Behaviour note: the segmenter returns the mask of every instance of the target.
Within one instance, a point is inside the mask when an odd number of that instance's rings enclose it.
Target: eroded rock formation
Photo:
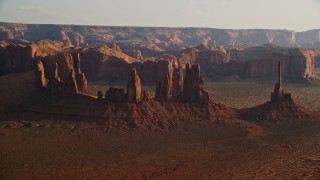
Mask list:
[[[84,73],[82,73],[80,68],[81,64],[80,55],[78,52],[75,56],[74,61],[75,77],[75,79],[77,83],[78,90],[82,93],[86,92],[86,91],[88,88],[87,81],[85,77]]]
[[[54,75],[52,76],[50,76],[48,86],[50,92],[54,94],[61,93],[63,92],[63,83],[60,78],[59,75],[59,67],[58,63],[55,63],[53,68],[54,70]]]
[[[171,99],[172,101],[176,101],[180,99],[181,99],[183,87],[183,69],[180,67],[174,67],[173,71],[172,80],[172,94]]]
[[[75,77],[74,71],[72,70],[71,69],[66,80],[63,85],[65,86],[65,93],[69,94],[74,95],[78,94],[79,92],[77,84]]]
[[[73,32],[68,32],[65,34],[69,37],[66,39],[70,39],[69,40],[68,44],[70,44],[77,47],[78,46],[86,46],[85,41],[85,39],[81,34]]]
[[[136,103],[140,101],[141,99],[141,84],[140,79],[137,73],[136,69],[132,69],[131,73],[128,79],[127,86],[127,98],[128,102],[134,102]]]
[[[200,46],[188,48],[184,50],[182,50],[179,59],[182,65],[185,65],[190,62],[191,63],[196,63],[200,64],[205,62],[206,60],[208,64],[216,65],[226,63],[230,60],[229,54],[226,51],[222,46],[212,46],[204,44],[201,44]]]
[[[34,66],[35,66],[37,62],[33,59],[34,57],[34,48],[31,46],[18,45],[12,44],[3,43],[0,47],[0,75],[4,75],[9,74],[18,73],[31,71]]]
[[[103,78],[107,77],[110,80],[126,80],[127,75],[128,75],[133,67],[130,65],[135,62],[140,62],[140,61],[129,56],[123,53],[112,49],[107,46],[103,45],[98,47],[81,49],[77,51],[81,57],[81,62],[83,69],[84,74],[85,72],[87,79],[94,80],[98,78]]]
[[[110,88],[106,91],[105,100],[109,102],[115,102],[119,103],[128,102],[137,103],[141,101],[142,97],[141,82],[136,70],[134,69],[132,69],[127,82],[127,92],[125,92],[125,90],[121,88],[109,87]],[[145,100],[148,97],[144,97]],[[146,95],[146,93],[143,94]]]
[[[162,60],[158,62],[157,67],[158,71],[160,71],[157,75],[157,80],[156,87],[155,98],[160,101],[176,100],[180,100],[181,96],[182,88],[183,72],[181,67],[179,67],[179,63],[177,59],[175,57],[168,55],[164,56],[162,56]],[[164,72],[166,72],[166,74],[160,74]]]
[[[56,94],[68,94],[75,95],[79,93],[85,93],[88,89],[87,85],[87,81],[85,77],[84,73],[81,72],[80,57],[77,53],[74,59],[71,54],[66,53],[62,53],[54,56],[49,56],[45,57],[43,61],[45,62],[44,69],[44,78],[48,78],[48,84],[47,88],[51,93]],[[40,79],[37,76],[37,83],[41,83]],[[41,67],[40,63],[37,68]]]
[[[163,76],[162,80],[158,80],[156,83],[156,87],[155,96],[156,100],[161,101],[172,101],[195,102],[201,102],[205,103],[209,101],[209,96],[207,92],[203,88],[204,77],[200,73],[200,64],[192,65],[188,62],[185,69],[186,73],[185,77],[183,77],[182,67],[175,61],[166,60],[168,61],[162,61],[167,63],[166,70],[167,74]]]
[[[36,85],[37,89],[41,89],[42,90],[46,88],[48,83],[48,81],[45,76],[44,68],[42,62],[39,60],[37,64],[36,71],[35,69],[36,77]]]
[[[202,67],[202,74],[207,78],[212,79],[228,77],[236,77],[235,79],[257,78],[272,79],[276,77],[274,75],[277,70],[277,62],[280,60],[283,64],[283,77],[287,80],[297,81],[314,76],[314,59],[315,55],[306,50],[297,48],[284,48],[268,44],[263,46],[244,49],[235,49],[227,51],[221,46],[200,45],[194,48],[188,48],[182,51],[178,59],[171,55],[165,54],[158,58],[148,58],[143,61],[131,57],[124,53],[112,49],[106,46],[100,46],[92,48],[74,48],[65,45],[61,42],[53,41],[41,41],[34,43],[30,43],[26,45],[12,45],[2,42],[0,44],[0,74],[6,74],[31,71],[36,64],[38,59],[41,59],[46,70],[46,76],[49,80],[53,74],[52,70],[55,63],[59,63],[59,75],[62,81],[66,79],[69,71],[74,68],[73,61],[77,56],[72,57],[72,55],[79,53],[81,58],[82,70],[80,77],[75,69],[75,79],[80,82],[84,79],[81,74],[82,73],[86,74],[86,78],[93,80],[106,77],[110,80],[127,80],[125,78],[132,68],[135,68],[140,76],[141,81],[145,83],[153,83],[159,80],[165,85],[164,79],[167,74],[168,59],[171,59],[184,67],[187,62],[196,63]],[[79,91],[83,91],[79,85]],[[228,60],[231,55],[232,60]]]
[[[302,49],[294,48],[285,48],[267,44],[267,45],[240,50],[237,53],[237,61],[232,63],[227,63],[227,69],[229,69],[230,74],[235,74],[240,76],[244,78],[258,78],[262,77],[267,78],[275,78],[275,75],[278,69],[278,61],[281,61],[282,67],[282,73],[283,77],[287,80],[297,81],[302,80],[308,77],[312,77],[314,72],[314,59],[313,55],[309,52]]]
[[[122,52],[121,48],[115,43],[112,44],[112,49],[115,51]]]
[[[278,81],[279,82],[275,83],[274,92],[271,93],[271,102],[282,101],[292,101],[291,94],[292,93],[284,93],[282,86],[281,64],[280,60],[278,63]]]
[[[143,58],[141,50],[127,50],[123,51],[124,53],[134,58],[139,60],[143,60]]]
[[[106,91],[106,93],[105,97],[106,101],[111,102],[115,102],[122,103],[127,101],[127,94],[126,94],[124,89],[111,87]]]
[[[318,55],[314,57],[315,59],[315,68],[319,68],[320,66],[320,55]]]
[[[209,98],[209,96],[207,92],[203,89],[204,78],[203,77],[200,73],[200,67],[197,63],[197,65],[191,65],[189,62],[186,66],[186,75],[184,79],[183,94],[183,101],[192,102],[208,102]]]

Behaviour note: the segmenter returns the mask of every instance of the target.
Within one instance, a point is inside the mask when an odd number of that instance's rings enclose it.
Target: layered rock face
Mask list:
[[[83,71],[88,77],[89,79],[94,80],[100,78],[107,78],[111,80],[126,80],[127,74],[129,74],[132,68],[131,64],[135,62],[140,62],[140,61],[129,56],[123,53],[112,49],[107,46],[103,45],[98,47],[90,48],[86,48],[77,50],[76,52],[80,53],[81,58],[82,62],[81,63]]]
[[[136,69],[132,69],[129,77],[127,83],[127,91],[126,93],[124,89],[111,87],[106,91],[105,99],[109,102],[115,102],[119,103],[128,102],[137,103],[141,101],[142,95],[141,84],[140,79],[137,73]],[[98,99],[101,99],[101,95],[100,98],[98,95]]]
[[[0,72],[2,75],[21,72],[31,71],[36,64],[38,59],[42,59],[46,70],[45,73],[48,79],[53,78],[53,72],[55,63],[59,63],[59,76],[63,82],[65,81],[70,70],[74,70],[76,80],[79,85],[79,90],[85,89],[86,84],[85,79],[81,73],[86,74],[86,78],[92,80],[108,78],[110,80],[126,80],[126,76],[130,73],[131,69],[135,68],[140,76],[142,82],[151,84],[160,80],[163,84],[171,82],[164,80],[168,73],[168,64],[167,60],[173,61],[183,67],[188,62],[199,64],[205,77],[216,78],[216,77],[235,76],[241,78],[275,78],[274,74],[277,70],[277,61],[283,62],[283,75],[285,79],[297,81],[314,76],[314,58],[316,55],[310,51],[296,48],[284,48],[271,45],[267,45],[239,50],[236,49],[228,51],[218,46],[214,47],[207,45],[203,45],[193,48],[189,48],[182,51],[178,59],[172,55],[164,54],[160,58],[154,59],[149,58],[143,61],[131,57],[126,54],[112,49],[106,46],[102,46],[91,48],[73,48],[66,46],[61,42],[49,41],[40,41],[26,45],[11,45],[4,42],[0,43]],[[83,72],[78,72],[73,68],[74,64],[73,59],[77,59],[77,52],[81,57],[81,68]],[[232,60],[229,60],[231,55]]]
[[[230,58],[229,54],[226,51],[223,47],[214,47],[207,45],[201,44],[203,45],[197,46],[199,47],[189,48],[184,50],[180,52],[179,60],[184,67],[188,62],[199,64],[202,68],[202,71],[205,76],[211,76],[217,74],[221,74],[221,66],[229,62]]]
[[[76,53],[74,57],[74,63],[75,75],[75,79],[77,83],[78,90],[83,93],[84,92],[88,89],[87,81],[85,77],[84,73],[82,73],[80,68],[81,64],[80,55],[79,53]]]
[[[198,64],[196,65],[187,64],[186,67],[186,75],[183,82],[184,82],[183,93],[183,101],[192,102],[198,102],[196,101],[204,102],[208,102],[209,98],[209,96],[207,92],[203,89],[204,78],[200,74],[200,67]]]
[[[179,67],[179,63],[175,57],[174,59],[171,55],[166,57],[161,57],[164,58],[160,61],[158,61],[158,64],[157,69],[158,67],[160,72],[164,72],[167,74],[157,74],[157,75],[155,98],[160,101],[177,100],[181,98],[182,86],[183,86],[182,82],[183,78],[183,72],[181,67]]]
[[[122,52],[121,48],[115,43],[112,44],[112,49],[115,51]]]
[[[0,47],[0,75],[3,75],[17,73],[30,71],[36,64],[37,63],[33,60],[34,56],[34,49],[32,46],[28,46],[9,44],[3,43]]]
[[[55,63],[53,68],[54,70],[54,74],[52,78],[51,76],[49,80],[48,87],[49,91],[53,94],[57,94],[61,92],[63,92],[63,83],[60,78],[59,75],[59,67],[58,63]]]
[[[124,53],[134,58],[139,60],[143,60],[143,58],[141,50],[127,50],[123,51]]]
[[[86,44],[93,45],[124,41],[131,42],[140,42],[151,49],[179,49],[183,44],[189,46],[195,46],[199,44],[204,43],[215,45],[241,46],[248,47],[260,45],[268,43],[272,43],[283,46],[288,46],[292,47],[302,43],[309,42],[313,43],[314,41],[318,30],[314,30],[309,37],[309,32],[305,32],[297,33],[293,31],[285,30],[277,30],[257,29],[241,30],[202,28],[171,28],[149,27],[118,27],[88,26],[66,25],[29,25],[23,24],[1,23],[0,26],[0,40],[15,39],[25,39],[29,41],[36,41],[42,39],[46,39],[62,41],[66,44],[71,44],[74,46],[86,46]]]
[[[5,75],[9,74],[27,72],[33,70],[35,65],[37,65],[38,59],[41,59],[46,56],[55,55],[61,52],[69,46],[64,46],[62,42],[48,41],[40,41],[35,43],[30,43],[26,45],[21,45],[9,44],[4,42],[0,42],[0,75]]]
[[[46,79],[44,70],[43,63],[40,61],[38,61],[37,66],[35,71],[36,77],[36,85],[37,89],[41,89],[41,90],[46,88],[48,83],[48,80]]]
[[[127,83],[127,98],[128,102],[134,102],[136,103],[140,101],[141,97],[141,84],[140,79],[137,73],[136,69],[132,69],[132,70]]]
[[[318,42],[320,42],[320,30],[318,29],[314,29],[316,30],[310,30],[302,32],[298,32],[296,35],[296,41],[303,47],[305,47],[309,45],[312,47]]]
[[[319,68],[320,66],[320,55],[314,57],[315,59],[315,68]]]
[[[183,88],[183,72],[182,68],[175,66],[173,70],[172,81],[172,92],[171,99],[172,101],[176,101],[180,99],[181,99],[182,92]]]
[[[69,39],[68,43],[66,44],[71,45],[78,47],[78,46],[82,46],[86,47],[85,39],[81,34],[73,32],[67,32],[66,34],[67,38],[65,39]]]
[[[65,93],[68,94],[75,95],[79,93],[79,91],[75,77],[74,72],[75,71],[71,70],[70,71],[68,74],[68,76],[66,80],[63,84],[65,87]]]
[[[194,48],[189,48],[181,52],[179,59],[182,64],[183,64],[189,61],[191,62],[200,64],[204,76],[209,77],[215,77],[235,76],[241,78],[275,78],[274,74],[277,72],[277,65],[278,61],[283,62],[283,70],[284,78],[295,81],[304,79],[313,76],[314,66],[314,61],[311,53],[302,49],[277,47],[269,44],[257,47],[244,49],[232,49],[227,52],[222,47],[212,47],[204,44]]]
[[[58,75],[61,80],[62,81],[66,81],[69,75],[70,70],[74,71],[74,63],[73,59],[72,54],[68,53],[60,53],[56,55],[47,56],[43,58],[43,62],[45,69],[46,76],[49,80],[53,78],[56,74],[55,71],[58,70]],[[56,64],[58,65],[58,69],[56,69]]]
[[[84,74],[81,71],[80,66],[80,57],[77,53],[74,60],[72,55],[67,53],[63,53],[53,56],[48,56],[43,59],[44,64],[44,68],[41,72],[44,74],[40,76],[40,73],[37,73],[37,83],[40,84],[42,83],[42,79],[48,79],[48,83],[47,90],[54,94],[68,94],[75,95],[80,93],[84,93],[88,90],[87,81]],[[41,69],[42,62],[38,64],[38,69]]]
[[[155,98],[159,101],[171,101],[194,102],[198,102],[207,103],[209,100],[209,96],[207,92],[203,90],[203,85],[204,79],[200,72],[200,64],[192,65],[188,63],[185,70],[187,74],[183,78],[183,72],[181,67],[177,66],[177,64],[169,64],[167,72],[163,79],[163,81],[159,80],[157,81],[156,86]]]
[[[176,57],[169,54],[163,54],[161,57],[154,60],[148,60],[137,62],[135,62],[130,65],[131,67],[136,69],[141,78],[142,82],[147,83],[153,83],[159,81],[159,80],[163,82],[169,71],[169,75],[172,76],[173,68],[175,66],[179,66],[179,61]]]
[[[215,65],[226,63],[230,60],[230,59],[229,55],[224,48],[220,46],[214,47],[209,45],[203,44],[199,45],[200,46],[185,49],[181,51],[179,59],[182,65],[185,65],[190,62],[191,63],[197,63],[199,64],[204,62],[202,61],[209,61],[206,63],[210,64]]]
[[[278,61],[281,61],[283,73],[283,77],[288,80],[292,80],[297,81],[313,76],[314,70],[314,59],[313,55],[309,52],[302,49],[294,48],[287,48],[279,47],[272,45],[266,45],[262,46],[240,50],[236,54],[237,59],[226,64],[225,68],[227,69],[226,74],[231,75],[237,75],[244,78],[275,78],[277,70]]]

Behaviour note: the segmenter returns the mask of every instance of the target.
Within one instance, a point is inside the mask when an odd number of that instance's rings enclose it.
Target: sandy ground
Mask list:
[[[268,179],[281,178],[318,179],[320,175],[320,123],[304,121],[295,121],[281,124],[262,122],[257,125],[249,122],[238,121],[227,123],[215,123],[207,121],[188,123],[183,123],[173,128],[153,131],[140,129],[109,129],[90,124],[83,123],[73,124],[61,122],[40,121],[33,123],[31,127],[9,125],[5,122],[1,122],[0,135],[0,179],[124,179],[228,179],[232,178],[237,179]]]

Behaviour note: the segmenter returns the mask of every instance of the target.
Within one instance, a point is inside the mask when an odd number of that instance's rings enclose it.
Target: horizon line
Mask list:
[[[301,31],[291,30],[292,29],[276,28],[234,28],[236,29],[226,28],[209,27],[201,26],[160,26],[140,25],[107,25],[87,24],[77,24],[57,23],[36,23],[8,22],[3,22],[1,21],[0,23],[14,24],[33,25],[56,25],[75,26],[88,26],[107,27],[131,27],[140,28],[138,27],[147,28],[173,28],[171,29],[177,28],[175,29],[184,28],[194,28],[209,29],[228,30],[238,31],[245,30],[270,30],[275,31],[277,30],[298,32],[303,32],[315,30],[320,30],[320,26],[319,28],[309,29]]]

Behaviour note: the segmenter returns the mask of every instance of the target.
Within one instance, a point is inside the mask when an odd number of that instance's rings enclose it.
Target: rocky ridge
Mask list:
[[[69,96],[77,94],[69,90],[75,90],[77,85],[74,76],[72,76],[73,71],[70,71],[70,75],[66,78],[69,89],[65,89],[66,93],[55,97],[32,105],[28,104],[23,111],[57,115],[62,116],[71,115],[75,117],[94,119],[101,123],[105,123],[114,126],[122,125],[122,126],[151,128],[156,127],[166,128],[171,126],[182,120],[197,120],[228,121],[237,119],[252,120],[280,120],[284,118],[299,119],[311,119],[316,118],[317,114],[295,104],[291,98],[291,94],[287,94],[283,92],[282,83],[281,64],[279,60],[278,65],[278,81],[275,85],[274,91],[271,95],[271,101],[256,107],[245,109],[234,109],[221,104],[214,103],[209,97],[208,93],[203,89],[203,77],[200,72],[200,65],[195,65],[187,64],[186,69],[186,75],[176,79],[174,78],[174,71],[182,68],[175,66],[174,61],[166,61],[168,70],[165,76],[165,86],[157,84],[156,97],[152,98],[147,92],[141,89],[141,84],[140,79],[136,70],[132,69],[128,79],[127,90],[110,87],[106,93],[105,99],[102,98],[102,93],[98,91],[98,99],[85,95]],[[173,96],[175,80],[181,81],[183,77],[183,82],[180,87],[177,96]],[[42,83],[42,78],[43,73],[36,73],[41,76],[37,77],[38,84]],[[42,71],[40,62],[37,71]],[[66,110],[62,107],[68,107]],[[165,87],[163,91],[161,87]],[[91,106],[87,107],[88,103]],[[81,106],[86,105],[86,108]]]
[[[142,82],[151,84],[160,80],[163,81],[163,77],[167,74],[168,59],[184,69],[188,62],[199,64],[202,68],[203,75],[210,79],[215,79],[221,77],[238,77],[239,79],[254,78],[274,79],[274,75],[277,70],[277,62],[280,60],[283,64],[284,78],[288,80],[299,81],[314,77],[315,58],[317,61],[318,53],[314,50],[307,50],[299,48],[288,48],[280,47],[268,44],[262,46],[243,49],[235,49],[227,50],[219,46],[212,46],[203,44],[199,46],[182,50],[178,57],[168,54],[164,54],[157,58],[135,59],[124,53],[117,44],[113,44],[113,48],[103,45],[91,48],[77,48],[66,46],[61,42],[53,41],[39,41],[39,42],[23,45],[8,44],[4,42],[0,43],[0,71],[1,75],[31,71],[39,60],[43,60],[43,65],[52,67],[57,61],[60,66],[59,71],[60,76],[64,81],[66,77],[71,66],[70,56],[80,55],[82,60],[81,67],[83,72],[89,80],[106,79],[113,81],[118,80],[126,80],[126,76],[134,67],[140,76]],[[50,72],[54,68],[49,68],[45,75],[50,76]]]
[[[61,41],[68,45],[87,47],[87,45],[91,45],[104,44],[112,42],[129,42],[132,44],[146,44],[147,47],[153,49],[179,49],[182,45],[191,46],[195,46],[202,43],[214,45],[234,46],[243,47],[259,46],[268,43],[272,43],[281,46],[285,46],[289,47],[314,45],[315,43],[320,41],[319,34],[320,30],[313,30],[302,32],[297,32],[289,30],[252,29],[242,30],[207,28],[178,28],[156,27],[122,27],[100,26],[61,25],[45,25],[29,24],[7,23],[0,23],[0,40],[23,39],[30,41],[37,41],[43,39],[45,39]]]

